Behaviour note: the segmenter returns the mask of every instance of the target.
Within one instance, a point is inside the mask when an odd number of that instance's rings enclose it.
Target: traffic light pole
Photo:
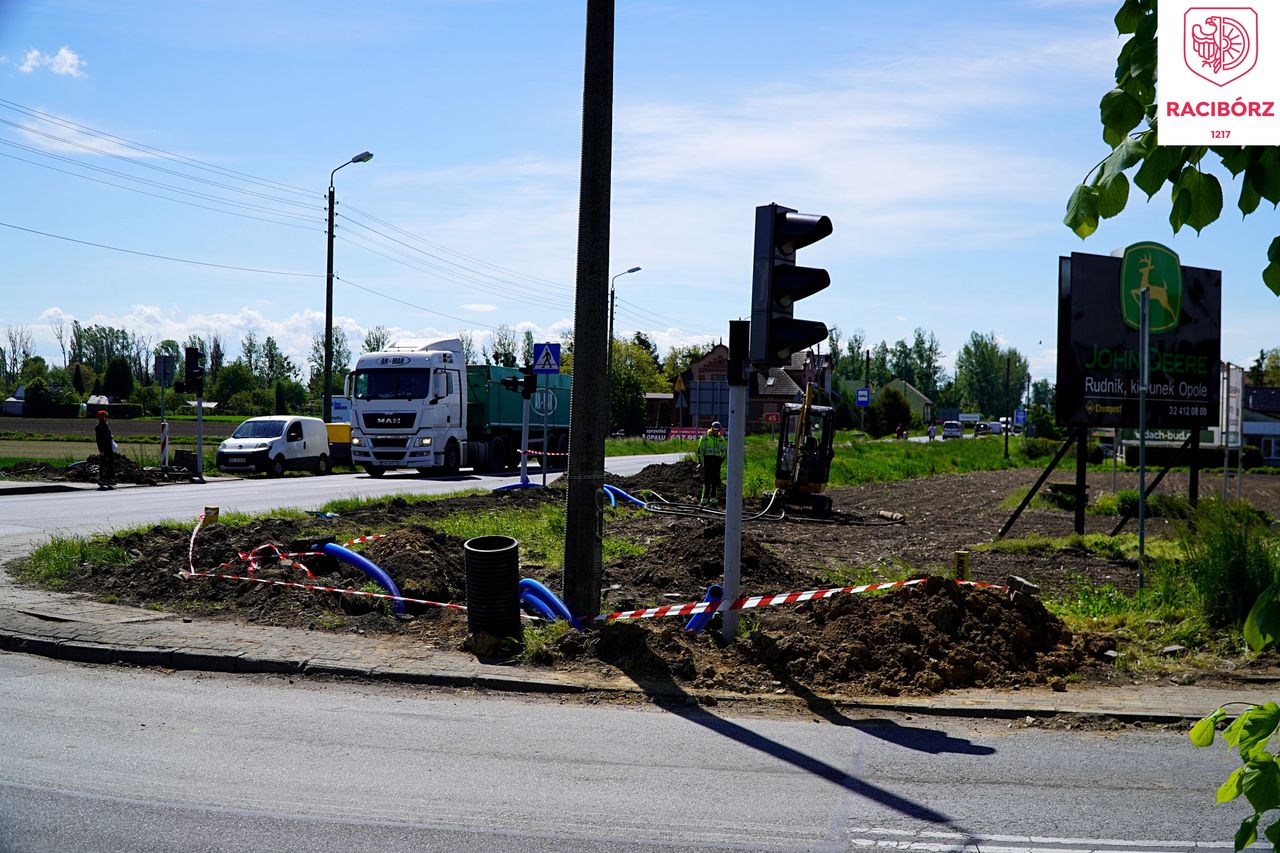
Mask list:
[[[529,440],[530,400],[529,396],[524,396],[522,403],[522,413],[520,479],[521,485],[528,485],[527,467]]]
[[[740,593],[740,574],[742,507],[745,470],[745,424],[747,405],[747,380],[746,356],[749,342],[749,321],[730,321],[728,446],[725,498],[724,576],[723,581],[724,600],[731,602],[737,599]],[[725,610],[722,614],[723,636],[726,642],[733,642],[737,634],[739,611]]]

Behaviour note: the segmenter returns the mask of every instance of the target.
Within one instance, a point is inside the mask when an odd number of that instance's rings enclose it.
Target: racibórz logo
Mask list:
[[[1191,7],[1184,14],[1184,58],[1188,68],[1196,75],[1220,87],[1239,79],[1253,69],[1257,61],[1258,31],[1258,14],[1251,7]]]
[[[1144,287],[1149,295],[1149,331],[1153,334],[1170,331],[1178,326],[1181,312],[1182,292],[1182,276],[1179,256],[1170,249],[1155,242],[1144,242],[1127,247],[1123,258],[1120,280],[1120,293],[1122,317],[1126,325],[1136,330],[1141,329],[1141,295]]]

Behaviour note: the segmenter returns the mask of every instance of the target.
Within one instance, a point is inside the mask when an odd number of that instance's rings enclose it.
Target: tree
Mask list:
[[[464,364],[473,364],[477,363],[475,358],[476,354],[474,340],[474,336],[469,331],[460,331],[457,336],[462,346]]]
[[[524,333],[522,346],[521,363],[526,365],[533,364],[534,360],[534,348],[535,344],[532,331],[526,330]]]
[[[1222,183],[1206,168],[1215,164],[1206,162],[1210,153],[1234,179],[1241,178],[1236,206],[1245,217],[1257,210],[1262,199],[1280,205],[1280,146],[1159,146],[1157,135],[1158,112],[1156,102],[1157,0],[1124,0],[1113,21],[1120,36],[1130,35],[1118,52],[1115,78],[1117,85],[1102,97],[1099,110],[1104,140],[1113,150],[1088,172],[1069,198],[1064,223],[1083,239],[1095,232],[1100,218],[1112,218],[1124,210],[1129,199],[1130,181],[1126,173],[1136,167],[1132,181],[1150,200],[1168,183],[1172,189],[1169,220],[1174,233],[1188,225],[1198,232],[1219,218],[1224,204]],[[1271,241],[1262,275],[1264,283],[1280,296],[1280,236]]]
[[[224,366],[217,378],[209,388],[205,398],[224,404],[237,394],[254,390],[257,386],[256,378],[243,360],[237,359],[236,361]]]
[[[225,361],[225,351],[220,333],[216,330],[211,332],[208,339],[207,360],[206,366],[207,377],[210,381],[215,380]]]
[[[68,364],[68,345],[70,333],[65,320],[61,316],[55,321],[51,321],[49,325],[55,341],[58,345],[62,355],[62,366],[65,368]]]
[[[645,393],[667,391],[670,387],[654,359],[651,351],[638,341],[613,341],[613,361],[610,379],[610,429],[615,430],[620,428],[629,434],[638,434],[644,430],[646,411]]]
[[[352,354],[345,332],[341,327],[335,326],[332,330],[331,394],[342,394],[346,374],[352,361]],[[323,330],[314,336],[308,362],[311,369],[308,385],[310,392],[316,396],[322,396],[324,391],[323,379],[325,346]]]
[[[108,365],[102,381],[102,393],[108,396],[127,400],[132,393],[134,385],[133,373],[128,360],[123,356],[113,358]]]
[[[288,413],[285,397],[283,383],[277,382],[274,386],[274,414],[281,415],[289,414]]]
[[[19,371],[18,379],[22,382],[29,382],[37,378],[45,378],[48,371],[48,366],[43,357],[36,355],[32,355],[25,359]]]
[[[269,336],[262,342],[261,355],[261,371],[258,377],[260,386],[269,387],[282,380],[290,380],[296,377],[297,369],[292,363],[290,358],[281,350],[273,337]],[[337,364],[333,367],[337,373]],[[342,374],[346,372],[344,367]]]
[[[509,367],[515,367],[517,363],[516,357],[517,339],[514,331],[505,324],[500,324],[494,331],[492,335],[491,359],[493,364]]]
[[[868,410],[867,419],[867,431],[874,436],[881,437],[894,431],[898,425],[906,425],[911,423],[912,412],[905,396],[895,388],[883,388],[877,394]]]
[[[1269,350],[1260,350],[1258,357],[1248,370],[1246,374],[1246,380],[1249,385],[1256,387],[1280,387],[1280,348],[1273,348]]]
[[[1045,378],[1032,383],[1030,391],[1030,401],[1032,406],[1038,406],[1052,411],[1055,404],[1055,385]]]
[[[72,376],[72,383],[77,394],[83,396],[85,391],[85,386],[82,365],[76,363]]]
[[[253,376],[259,375],[260,369],[261,346],[254,331],[251,329],[246,331],[241,342],[241,358]],[[320,336],[322,358],[323,356],[323,335]]]
[[[375,325],[366,331],[362,343],[362,352],[379,352],[384,351],[391,342],[390,337],[390,333],[386,327],[382,325]]]
[[[667,381],[668,388],[674,382],[676,378],[692,365],[706,356],[715,347],[715,342],[708,341],[700,344],[693,344],[681,347],[673,346],[668,352],[662,364],[662,369]]]
[[[34,338],[30,329],[23,325],[10,325],[5,328],[4,364],[0,364],[0,373],[7,378],[17,377],[24,362],[35,353],[35,345]]]
[[[914,332],[911,348],[913,371],[915,378],[913,384],[923,393],[932,399],[936,397],[943,374],[943,369],[940,363],[942,353],[939,341],[932,332],[927,333],[918,327]]]
[[[1021,399],[1025,391],[1028,370],[1026,359],[1015,349],[1001,350],[993,332],[985,336],[974,331],[956,358],[956,384],[962,407],[971,407],[984,414],[1002,414],[1011,410],[1016,400]],[[1009,381],[1006,389],[1006,375]]]

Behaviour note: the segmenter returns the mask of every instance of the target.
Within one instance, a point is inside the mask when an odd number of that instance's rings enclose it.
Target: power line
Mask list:
[[[335,279],[347,285],[400,304],[428,313],[449,318],[468,325],[481,327],[496,332],[499,328],[483,323],[479,323],[437,310],[418,305],[371,288],[360,285],[348,279],[342,278],[335,275]]]
[[[226,168],[144,144],[86,126],[0,97],[0,105],[14,111],[113,142],[140,152],[155,155],[171,160],[188,164],[200,169],[233,177],[265,187],[272,187],[309,197],[315,197],[315,190],[310,190]]]
[[[245,272],[293,277],[324,278],[323,274],[306,273],[252,268],[173,257],[107,245],[23,227],[0,221],[0,226],[15,230],[73,243],[129,254],[180,263]]]

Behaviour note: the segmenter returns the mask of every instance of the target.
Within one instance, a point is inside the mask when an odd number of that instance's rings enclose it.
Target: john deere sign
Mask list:
[[[1066,426],[1137,427],[1140,372],[1141,293],[1145,289],[1149,297],[1150,344],[1147,419],[1148,429],[1191,428],[1217,421],[1219,386],[1221,271],[1181,266],[1175,252],[1154,242],[1131,245],[1122,258],[1075,253],[1059,262],[1059,327],[1058,334],[1057,421]]]

